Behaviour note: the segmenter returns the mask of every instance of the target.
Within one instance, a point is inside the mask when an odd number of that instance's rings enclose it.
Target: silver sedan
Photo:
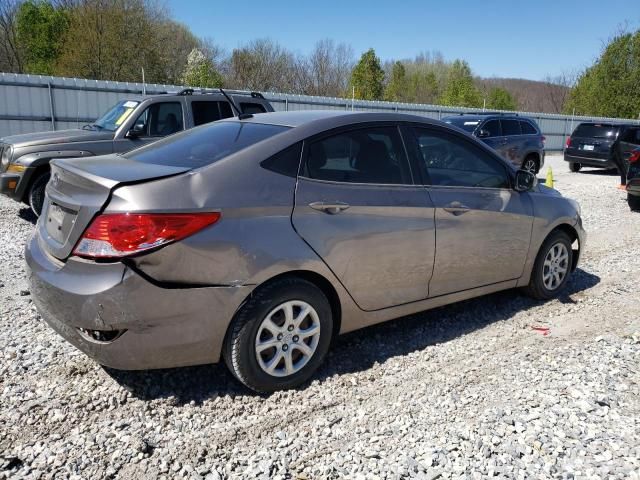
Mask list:
[[[265,392],[294,387],[308,380],[323,360],[334,336],[408,314],[518,286],[537,299],[549,299],[561,290],[576,267],[585,238],[577,203],[542,185],[527,171],[515,170],[488,147],[455,127],[421,117],[397,114],[308,111],[245,115],[195,128],[122,155],[53,161],[42,217],[26,249],[34,300],[43,318],[68,341],[104,365],[120,369],[148,369],[210,363],[223,359],[237,379],[253,390]]]

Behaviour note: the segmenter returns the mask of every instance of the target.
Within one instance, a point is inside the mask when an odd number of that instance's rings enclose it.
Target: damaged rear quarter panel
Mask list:
[[[320,270],[325,273],[326,267],[296,233],[291,224],[291,218],[296,179],[269,171],[259,165],[260,161],[279,151],[282,147],[262,148],[258,159],[250,148],[214,164],[179,176],[138,185],[120,187],[115,190],[105,213],[129,211],[152,212],[221,211],[220,221],[190,237],[152,252],[131,259],[132,265],[157,282],[207,286],[223,286],[254,285],[283,272],[300,269]]]

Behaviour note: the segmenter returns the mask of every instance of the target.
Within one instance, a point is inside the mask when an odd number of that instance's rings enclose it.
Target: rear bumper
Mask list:
[[[101,264],[72,258],[63,263],[53,259],[41,247],[39,237],[36,233],[29,242],[25,252],[34,303],[44,320],[67,341],[101,364],[118,369],[134,370],[175,367],[218,362],[226,330],[236,310],[254,287],[162,288],[151,283],[122,263]],[[119,336],[110,342],[98,342],[78,329],[122,332]]]
[[[611,158],[596,158],[584,157],[577,155],[572,155],[565,152],[564,155],[564,160],[568,162],[575,163],[579,163],[584,166],[594,167],[601,168],[616,168],[616,165]]]

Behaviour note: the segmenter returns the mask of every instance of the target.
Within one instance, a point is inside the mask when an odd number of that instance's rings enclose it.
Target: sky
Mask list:
[[[623,27],[635,30],[640,28],[640,0],[539,0],[535,1],[507,0],[397,0],[393,1],[329,0],[316,1],[288,0],[223,2],[218,0],[165,0],[173,18],[189,26],[197,36],[210,38],[228,52],[255,38],[271,38],[290,50],[303,54],[310,52],[318,40],[328,38],[351,45],[357,57],[369,48],[374,48],[381,60],[411,58],[423,51],[440,51],[448,61],[459,57],[468,61],[475,74],[484,77],[508,77],[538,80],[582,69],[592,64],[609,38]]]

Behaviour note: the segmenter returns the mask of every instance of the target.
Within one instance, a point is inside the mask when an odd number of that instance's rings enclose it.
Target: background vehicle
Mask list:
[[[86,125],[81,129],[46,132],[11,136],[0,139],[0,192],[16,200],[29,204],[35,213],[39,215],[44,197],[44,191],[50,175],[49,162],[55,158],[87,157],[97,155],[125,152],[177,132],[234,115],[232,108],[225,96],[219,92],[203,92],[186,89],[175,94],[165,94],[149,96],[132,96],[120,101],[92,124]],[[249,114],[274,111],[272,107],[259,93],[228,92],[230,96],[243,113]]]
[[[123,369],[158,368],[216,362],[223,357],[236,378],[254,390],[268,391],[295,386],[309,379],[322,360],[334,335],[438,306],[505,289],[523,286],[531,296],[546,300],[561,290],[576,266],[584,238],[578,205],[552,189],[537,185],[534,173],[515,169],[483,143],[443,123],[411,115],[330,111],[276,112],[221,121],[172,136],[123,155],[53,161],[42,217],[26,250],[33,298],[43,318],[67,340],[105,365]]]
[[[627,178],[627,198],[629,207],[634,211],[640,211],[640,147],[635,149],[630,153],[628,161],[629,162],[629,166]]]
[[[534,173],[538,172],[544,164],[545,149],[544,144],[545,139],[536,123],[533,119],[515,114],[495,113],[468,113],[454,116],[445,117],[443,121],[462,129],[479,138],[495,150],[506,160],[516,167],[525,169]]]
[[[631,151],[640,145],[640,126],[625,124],[581,123],[576,128],[567,141],[564,153],[564,159],[569,163],[570,171],[577,172],[584,166],[600,168],[617,168],[616,160],[627,163]]]

